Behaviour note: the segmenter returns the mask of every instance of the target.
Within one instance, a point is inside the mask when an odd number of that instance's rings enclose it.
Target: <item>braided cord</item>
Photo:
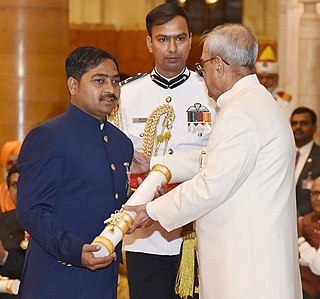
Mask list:
[[[167,103],[157,107],[157,108],[153,110],[149,116],[145,126],[144,133],[144,140],[142,149],[142,153],[148,156],[151,156],[153,150],[155,137],[157,128],[161,115],[166,114],[162,124],[162,129],[161,134],[157,136],[156,155],[157,153],[161,142],[165,140],[167,146],[168,140],[171,136],[170,130],[171,130],[173,122],[175,118],[175,114],[172,106]],[[165,128],[169,131],[164,133]]]
[[[123,131],[123,127],[122,112],[120,106],[120,102],[118,102],[116,106],[112,111],[110,115],[112,120],[113,120],[113,123],[115,126]]]

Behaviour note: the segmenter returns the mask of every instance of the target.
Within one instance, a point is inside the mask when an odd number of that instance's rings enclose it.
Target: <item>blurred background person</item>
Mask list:
[[[0,213],[0,276],[10,277],[10,279],[20,279],[21,277],[24,262],[25,254],[25,248],[21,248],[21,243],[24,239],[25,234],[23,228],[17,220],[16,215],[16,210],[14,209],[9,211]],[[19,175],[14,164],[10,169],[6,180],[8,189],[14,204],[16,203],[17,189],[17,183]],[[18,296],[6,294],[0,294],[0,299],[15,298]]]
[[[298,219],[298,231],[299,237],[298,241],[300,258],[300,268],[303,291],[303,299],[320,299],[320,268],[318,263],[317,265],[317,260],[319,261],[320,232],[320,177],[317,177],[314,181],[310,193],[310,203],[312,208],[312,212]]]
[[[261,84],[265,86],[279,104],[282,109],[285,113],[288,118],[289,119],[294,108],[291,95],[284,91],[282,91],[278,88],[279,78],[279,66],[277,61],[276,56],[271,46],[267,45],[261,53],[261,55],[259,56],[255,65],[255,70],[259,80]]]
[[[21,141],[17,140],[13,141],[9,141],[5,143],[1,149],[1,153],[0,156],[1,162],[3,169],[3,177],[6,178],[9,170],[16,162],[22,143]],[[16,208],[16,205],[15,200],[12,199],[8,190],[6,181],[4,180],[0,185],[0,212],[4,212],[12,210]]]
[[[294,136],[296,148],[295,173],[296,190],[297,210],[300,216],[310,213],[312,210],[310,203],[310,190],[314,179],[320,176],[320,148],[314,141],[314,135],[317,129],[317,116],[314,111],[306,107],[298,107],[293,112],[291,118],[291,126]]]

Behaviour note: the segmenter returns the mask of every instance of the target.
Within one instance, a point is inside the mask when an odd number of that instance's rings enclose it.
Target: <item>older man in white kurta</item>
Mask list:
[[[206,40],[204,45],[202,71],[207,60],[204,76],[210,95],[217,100],[220,111],[208,143],[205,155],[200,159],[193,154],[182,156],[188,172],[181,167],[182,163],[177,156],[172,161],[170,157],[164,157],[162,162],[172,171],[174,180],[179,180],[182,174],[186,180],[186,174],[195,175],[192,179],[180,185],[176,189],[148,204],[147,209],[149,215],[169,231],[197,219],[196,225],[198,238],[200,281],[200,299],[301,299],[301,285],[298,264],[296,218],[294,183],[294,161],[295,149],[292,131],[284,114],[269,92],[260,84],[256,76],[251,73],[253,58],[245,64],[246,55],[242,60],[231,52],[212,51],[210,41]],[[215,29],[213,34],[224,37],[228,46],[238,39],[245,38],[244,44],[249,44],[251,38],[244,26],[234,24]],[[237,35],[236,39],[228,39],[231,34]],[[240,43],[234,47],[242,47]],[[239,67],[233,70],[231,66]]]
[[[212,135],[209,141],[202,169],[192,180],[185,183],[153,203],[154,212],[160,223],[169,231],[197,219],[197,229],[199,246],[201,298],[233,299],[237,298],[268,299],[298,299],[300,283],[297,256],[297,244],[295,214],[294,174],[294,145],[291,130],[287,121],[281,110],[271,96],[259,83],[255,75],[250,75],[237,82],[232,89],[220,96],[217,102],[221,110]],[[170,163],[169,158],[164,158],[164,162],[176,177],[177,160]],[[191,159],[184,162],[189,163],[200,159]]]

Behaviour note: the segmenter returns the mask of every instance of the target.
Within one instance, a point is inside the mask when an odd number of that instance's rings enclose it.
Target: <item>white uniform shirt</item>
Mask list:
[[[195,103],[200,103],[202,108],[206,107],[211,112],[212,122],[216,120],[215,102],[208,97],[206,88],[203,79],[195,73],[186,69],[184,73],[191,76],[180,85],[172,89],[166,89],[153,82],[149,74],[144,77],[123,86],[121,90],[121,105],[124,131],[133,142],[136,150],[141,151],[143,143],[143,134],[147,118],[152,111],[159,106],[165,104],[168,96],[172,98],[170,105],[174,108],[175,118],[171,132],[172,136],[169,140],[165,155],[172,155],[187,151],[200,149],[206,146],[208,141],[209,133],[200,136],[196,133],[191,134],[188,130],[188,115],[187,111],[191,106],[191,110],[195,108]],[[169,233],[162,228],[158,223],[154,223],[151,227],[144,229],[139,229],[133,234],[124,236],[124,250],[131,251],[162,255],[174,255],[179,254],[181,242],[180,233],[180,228]],[[158,156],[163,156],[165,142],[161,142]],[[157,134],[161,133],[163,117],[162,116],[157,127]]]

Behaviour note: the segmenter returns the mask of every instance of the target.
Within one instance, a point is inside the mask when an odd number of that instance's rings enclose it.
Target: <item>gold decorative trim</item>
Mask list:
[[[103,245],[105,247],[106,247],[110,255],[113,251],[114,253],[115,248],[114,245],[110,239],[100,236],[99,236],[95,237],[95,238],[92,243],[99,243]]]
[[[121,230],[123,236],[125,235],[130,228],[130,227],[126,221],[121,221],[123,222],[117,222],[113,224],[116,227]]]
[[[133,219],[130,215],[124,212],[122,208],[119,212],[119,210],[116,210],[114,214],[112,214],[110,218],[103,222],[107,225],[108,230],[112,232],[114,231],[114,227],[119,227],[117,228],[121,230],[123,236],[125,235],[130,228],[130,227],[133,223],[134,220]]]
[[[121,211],[122,213],[122,219],[128,223],[130,227],[133,223],[134,221],[134,220],[131,215],[123,211]]]
[[[9,279],[6,285],[6,292],[9,294],[14,295],[14,293],[12,289],[13,280],[11,279]]]
[[[157,164],[152,167],[152,171],[158,171],[162,173],[163,173],[166,178],[167,183],[169,183],[172,177],[171,171],[165,166],[160,164]]]

